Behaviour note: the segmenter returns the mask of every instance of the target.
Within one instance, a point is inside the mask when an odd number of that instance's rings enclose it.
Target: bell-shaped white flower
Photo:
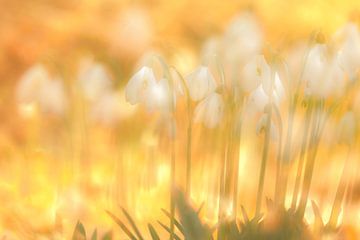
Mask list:
[[[160,79],[160,80],[149,85],[149,89],[146,93],[146,101],[145,103],[147,107],[148,111],[153,112],[151,111],[158,110],[163,113],[168,113],[171,109],[170,110],[171,99],[170,90],[168,82],[168,80],[164,78]],[[175,100],[175,95],[174,97],[174,102]]]
[[[47,113],[59,116],[63,115],[66,111],[67,105],[67,99],[66,97],[64,85],[61,79],[56,79],[45,82],[39,89],[38,102],[38,103],[41,110],[45,113]]]
[[[244,91],[249,92],[253,90],[258,87],[261,83],[268,85],[270,81],[271,77],[271,69],[269,65],[267,63],[263,55],[256,55],[251,58],[244,66],[242,70],[241,78],[239,79],[240,81],[240,86]]]
[[[102,96],[102,95],[110,90],[112,86],[112,82],[110,77],[106,69],[103,65],[94,62],[89,60],[83,62],[79,72],[78,79],[80,86],[86,98],[91,101],[95,101]]]
[[[39,95],[39,90],[44,83],[50,81],[50,76],[47,70],[43,65],[39,64],[33,66],[28,70],[27,70],[21,78],[17,86],[16,90],[17,100],[21,103],[31,103],[36,102]]]
[[[224,102],[220,94],[213,92],[200,102],[195,109],[194,118],[195,122],[202,122],[206,125],[205,126],[209,128],[213,128],[218,125],[223,116],[224,106]]]
[[[140,103],[145,101],[147,97],[147,91],[149,90],[150,86],[153,86],[156,82],[155,76],[153,71],[150,67],[144,66],[139,71],[135,73],[131,79],[129,81],[125,89],[125,97],[127,101],[131,104],[135,104]]]
[[[351,144],[354,142],[357,131],[356,126],[356,118],[354,113],[350,111],[349,111],[344,114],[340,121],[338,131],[339,129],[338,135],[338,139],[340,143]]]
[[[208,67],[202,66],[200,66],[191,73],[185,79],[189,90],[190,96],[194,101],[198,101],[204,98],[215,90],[217,86],[216,82],[213,76]]]
[[[269,115],[266,113],[264,113],[260,118],[258,122],[257,123],[256,128],[256,132],[258,135],[265,131],[267,126],[268,120]],[[279,138],[279,130],[273,122],[272,120],[270,123],[270,136],[273,141],[277,141]]]
[[[255,16],[248,12],[234,18],[226,30],[224,36],[225,58],[231,61],[237,60],[237,63],[241,62],[248,59],[250,57],[259,53],[261,50],[263,42],[263,35],[262,30]]]
[[[248,111],[255,112],[263,112],[265,107],[269,102],[269,97],[262,86],[263,85],[259,85],[250,95],[248,101]]]
[[[339,60],[342,67],[345,71],[350,79],[352,80],[358,73],[360,69],[360,32],[357,26],[353,23],[348,23],[335,34],[335,39],[340,39],[341,43],[339,50]]]
[[[17,98],[20,104],[34,104],[44,113],[46,113],[60,116],[64,114],[66,110],[67,106],[67,101],[64,86],[62,80],[58,79],[51,79],[50,75],[46,68],[39,64],[30,68],[22,77],[17,87]]]
[[[274,82],[273,81],[272,91],[270,90],[271,86],[266,82],[267,85],[263,84],[263,83],[258,86],[254,91],[252,91],[249,97],[247,105],[247,112],[251,115],[255,114],[256,113],[263,112],[265,107],[270,103],[270,96],[272,97],[272,101],[276,106],[280,106],[281,102],[284,98],[285,92],[285,90],[283,86],[278,73],[275,73]]]
[[[337,96],[341,94],[343,90],[345,85],[344,78],[344,73],[339,63],[338,55],[329,56],[326,45],[322,44],[317,44],[311,48],[307,57],[304,70],[303,77],[306,83],[306,93],[313,96],[324,98],[331,96]]]

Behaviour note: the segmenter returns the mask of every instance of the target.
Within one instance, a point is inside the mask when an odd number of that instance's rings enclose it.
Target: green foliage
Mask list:
[[[79,221],[78,221],[74,230],[73,237],[72,235],[72,240],[87,240],[87,237],[85,228],[81,222]],[[112,234],[110,231],[106,233],[101,237],[98,237],[98,234],[97,229],[95,229],[91,236],[90,240],[112,240]]]

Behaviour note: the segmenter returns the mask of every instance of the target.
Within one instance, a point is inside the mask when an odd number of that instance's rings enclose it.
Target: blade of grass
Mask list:
[[[144,239],[139,230],[134,221],[131,217],[129,213],[122,207],[121,208],[124,214],[128,220],[135,233],[138,238],[138,239],[143,240],[144,240]]]
[[[113,214],[111,212],[107,211],[106,212],[120,227],[131,240],[137,240],[137,239],[121,220]]]
[[[171,229],[167,226],[159,221],[157,222],[169,233],[171,233]],[[178,240],[182,240],[181,239],[177,234],[173,232],[172,234],[174,239]]]
[[[184,235],[184,231],[183,227],[175,217],[174,219],[174,223],[175,225],[182,234]],[[171,214],[167,211],[165,209],[161,209],[167,217],[171,218]]]
[[[150,224],[148,224],[148,228],[152,238],[152,240],[160,240],[160,238],[153,226]]]

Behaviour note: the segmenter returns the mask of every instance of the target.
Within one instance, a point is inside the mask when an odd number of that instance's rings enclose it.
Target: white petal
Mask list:
[[[17,96],[17,100],[21,103],[28,103],[37,102],[37,99],[39,95],[39,90],[43,84],[51,80],[48,72],[46,68],[42,65],[38,64],[34,66],[27,70],[21,78],[17,86],[16,92]]]
[[[206,125],[205,126],[209,128],[213,128],[218,125],[223,116],[224,107],[224,103],[222,98],[220,94],[214,93],[212,93],[202,101],[199,103],[195,109],[195,113],[194,117],[195,122],[202,122]]]
[[[135,73],[131,79],[129,81],[125,89],[125,95],[126,101],[127,101],[131,104],[136,104],[142,102],[146,97],[146,92],[148,89],[150,85],[155,84],[156,80],[155,81],[155,76],[151,68],[144,66],[139,71]]]
[[[159,81],[149,85],[149,89],[146,93],[146,104],[148,111],[152,112],[150,111],[158,110],[162,112],[169,112],[170,110],[170,91],[168,83],[168,80],[163,78]]]
[[[64,114],[66,110],[67,106],[67,100],[63,83],[60,79],[56,79],[58,80],[53,80],[49,81],[42,85],[40,89],[39,90],[39,94],[38,99],[40,108],[43,112],[52,114],[60,116]]]
[[[271,71],[270,66],[267,64],[265,59],[263,55],[258,55],[253,57],[250,61],[246,63],[242,71],[242,76],[240,79],[240,86],[241,86],[243,90],[248,92],[253,90],[257,87],[262,83],[266,88],[270,85]]]
[[[187,83],[191,98],[195,101],[198,101],[204,98],[216,89],[216,82],[208,67],[202,66],[200,66],[191,73],[186,77],[186,83]]]
[[[88,100],[95,101],[105,93],[111,89],[112,82],[108,73],[104,66],[98,63],[90,62],[81,67],[79,73],[79,83],[82,90],[85,96]]]

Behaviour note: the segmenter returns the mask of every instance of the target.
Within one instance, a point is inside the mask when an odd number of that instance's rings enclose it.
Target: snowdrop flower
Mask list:
[[[262,83],[268,85],[271,79],[271,69],[269,65],[267,63],[263,55],[257,55],[253,57],[244,65],[244,66],[242,70],[242,76],[240,79],[240,85],[243,90],[247,92],[254,90],[257,87]]]
[[[241,15],[234,18],[227,29],[225,33],[224,40],[225,54],[225,58],[231,61],[237,59],[243,61],[254,55],[258,54],[261,50],[263,42],[263,34],[261,28],[254,15],[250,13],[245,13]]]
[[[256,126],[256,132],[258,135],[260,134],[266,129],[269,115],[265,113],[264,113],[259,120]],[[279,138],[279,131],[275,124],[271,120],[270,129],[270,136],[273,141],[277,141]]]
[[[339,60],[341,65],[347,74],[351,81],[354,78],[360,69],[360,33],[357,26],[352,23],[348,23],[335,34],[335,38],[339,38],[343,40],[339,49]]]
[[[224,67],[227,78],[227,83],[232,87],[236,82],[238,78],[239,72],[239,67],[243,66],[245,62],[253,56],[259,54],[261,51],[263,43],[263,34],[258,22],[257,21],[255,16],[250,13],[245,13],[241,15],[234,18],[225,32],[224,37],[222,43],[223,57]]]
[[[67,102],[63,82],[59,79],[51,79],[50,75],[46,69],[41,65],[35,65],[28,70],[23,76],[20,81],[17,87],[17,98],[20,104],[35,104],[45,113],[57,115],[62,115],[66,112]]]
[[[109,92],[98,99],[94,104],[91,111],[91,116],[94,121],[99,123],[105,126],[114,126],[121,119],[122,115],[121,96],[116,92]]]
[[[164,78],[157,80],[151,67],[144,66],[131,78],[127,85],[125,89],[125,97],[128,102],[133,105],[138,103],[143,104],[150,113],[156,110],[164,114],[170,113],[171,109],[171,104],[175,103],[176,99],[176,92],[171,100],[171,90],[169,84],[169,80]]]
[[[131,79],[129,81],[125,89],[125,97],[128,102],[133,105],[139,103],[144,102],[146,99],[147,91],[149,90],[150,86],[153,86],[156,82],[155,76],[153,71],[150,67],[144,66],[139,71],[135,73]]]
[[[211,93],[216,89],[217,85],[215,80],[213,76],[208,67],[202,66],[200,66],[187,76],[185,80],[188,86],[189,91],[191,99],[195,101],[197,101],[201,100]]]
[[[253,91],[249,97],[248,104],[248,110],[252,111],[253,112],[263,112],[265,107],[269,102],[269,97],[262,86],[263,85],[260,85]]]
[[[306,93],[317,97],[324,98],[328,97],[332,95],[340,95],[345,86],[344,77],[344,73],[339,64],[339,60],[337,55],[332,56],[330,57],[324,44],[316,44],[309,52],[308,56],[306,60],[303,76],[306,82]]]
[[[55,79],[46,82],[39,88],[38,103],[40,108],[43,112],[52,114],[60,116],[64,114],[66,110],[67,106],[67,101],[64,88],[64,85],[61,79]]]
[[[37,101],[37,97],[39,96],[39,88],[46,82],[50,81],[50,77],[48,72],[44,66],[40,64],[38,64],[29,69],[25,73],[21,78],[17,86],[16,92],[17,98],[17,100],[21,103],[32,103]]]
[[[217,125],[218,125],[223,116],[224,107],[224,103],[222,98],[220,94],[213,92],[202,101],[199,103],[195,109],[194,118],[195,122],[202,122],[206,125],[205,126],[209,128],[213,128]]]
[[[98,63],[95,63],[91,60],[85,60],[80,68],[78,79],[81,88],[86,98],[91,101],[95,101],[102,96],[102,95],[110,90],[112,86],[112,82],[108,73],[104,66]]]
[[[339,124],[339,128],[338,137],[340,143],[351,144],[353,143],[355,139],[356,129],[356,118],[354,113],[350,111],[347,111],[341,119]]]
[[[168,84],[168,80],[164,78],[163,78],[159,80],[159,81],[149,85],[149,89],[146,93],[146,104],[148,111],[153,112],[151,111],[158,110],[163,113],[168,113],[170,110],[171,99],[170,96],[170,89]]]

